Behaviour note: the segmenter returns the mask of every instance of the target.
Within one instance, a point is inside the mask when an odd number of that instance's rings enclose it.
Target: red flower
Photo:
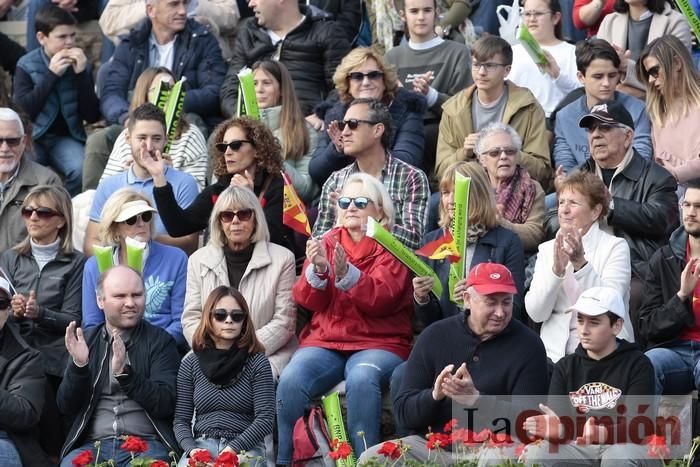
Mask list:
[[[91,450],[86,450],[82,452],[72,460],[72,465],[75,467],[84,467],[91,463],[94,459],[94,456]]]
[[[352,448],[346,441],[340,442],[335,438],[331,444],[334,447],[338,446],[334,450],[329,453],[329,457],[334,460],[345,459],[349,457],[352,453]]]
[[[483,443],[484,440],[479,438],[479,435],[470,430],[463,428],[458,428],[453,430],[451,434],[451,441],[453,444],[460,443],[466,446],[477,446]]]
[[[124,442],[121,446],[121,448],[131,453],[142,453],[148,451],[148,445],[146,441],[136,436],[127,436]]]
[[[429,435],[426,446],[430,450],[443,448],[450,445],[451,439],[449,435],[441,433],[433,433]]]
[[[215,461],[214,467],[238,467],[239,463],[238,456],[235,452],[226,451],[219,454]]]
[[[400,458],[402,454],[401,451],[401,445],[390,441],[386,441],[388,442],[383,443],[380,449],[378,450],[378,454],[380,454],[387,458],[394,460]]]
[[[156,460],[152,462],[151,463],[149,467],[169,467],[169,465],[167,462],[160,460]]]
[[[333,438],[330,445],[331,450],[336,450],[336,447],[337,449],[339,443],[340,443],[339,439],[335,438]]]
[[[212,460],[211,455],[207,450],[199,450],[192,454],[188,461],[188,467],[196,467],[198,463],[207,463]]]
[[[457,427],[458,422],[457,419],[453,418],[452,419],[448,421],[445,425],[443,429],[444,432],[447,433],[451,432],[456,425]]]
[[[650,435],[645,439],[645,443],[648,447],[647,452],[648,455],[665,459],[666,458],[670,457],[670,450],[666,444],[665,437],[661,436],[654,435]]]

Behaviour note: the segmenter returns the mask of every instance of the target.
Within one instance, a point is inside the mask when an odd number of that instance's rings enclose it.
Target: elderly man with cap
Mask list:
[[[41,467],[52,464],[39,445],[37,429],[45,398],[45,374],[40,354],[37,350],[31,348],[20,335],[18,327],[8,319],[12,311],[11,306],[12,287],[5,278],[0,277],[0,464],[4,467]]]
[[[635,437],[627,436],[626,421],[640,414],[630,412],[639,404],[631,403],[630,396],[636,401],[652,401],[640,397],[654,395],[654,372],[650,361],[635,345],[617,337],[628,317],[622,297],[616,289],[605,287],[594,287],[584,291],[576,302],[567,312],[573,314],[580,342],[574,353],[566,356],[556,363],[550,384],[548,405],[540,405],[541,415],[527,417],[522,428],[530,435],[545,440],[528,446],[525,455],[528,465],[562,465],[566,463],[586,465],[586,461],[600,461],[602,465],[659,465],[659,459],[645,459],[648,446],[632,443],[654,433],[640,433]],[[583,417],[580,424],[565,424],[560,417],[567,417],[568,421]],[[618,409],[624,403],[627,417],[619,417],[622,413]],[[651,422],[654,416],[646,414]]]
[[[427,461],[429,452],[423,435],[432,429],[438,431],[453,418],[453,408],[474,406],[482,395],[528,395],[545,394],[548,377],[544,347],[538,336],[517,320],[512,320],[513,296],[517,291],[511,272],[503,265],[495,263],[483,263],[472,268],[467,279],[463,296],[466,312],[435,322],[420,334],[408,359],[399,390],[393,401],[394,414],[399,424],[417,434],[402,438],[403,444],[412,447],[405,455],[421,462]],[[377,454],[378,446],[363,453],[360,462]],[[483,427],[473,428],[478,432]]]

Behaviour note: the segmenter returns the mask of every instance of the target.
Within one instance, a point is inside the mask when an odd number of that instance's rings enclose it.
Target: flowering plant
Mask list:
[[[168,454],[173,461],[169,462],[161,460],[156,460],[146,457],[136,457],[137,454],[142,454],[148,450],[148,443],[143,439],[136,436],[124,436],[123,442],[120,446],[121,449],[131,454],[130,467],[169,467],[177,465],[177,459],[175,453],[172,452]],[[92,449],[87,449],[78,454],[72,461],[73,467],[111,467],[115,465],[114,460],[110,459],[100,462],[96,462],[100,457],[101,445],[101,441],[94,442],[95,454]]]

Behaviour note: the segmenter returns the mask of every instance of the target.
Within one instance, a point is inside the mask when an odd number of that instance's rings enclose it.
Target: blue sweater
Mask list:
[[[167,331],[176,341],[179,346],[184,345],[185,340],[182,333],[181,318],[184,304],[187,270],[187,255],[178,248],[151,241],[143,273],[145,285],[146,297],[144,317],[150,323]],[[84,329],[104,323],[104,312],[97,306],[96,295],[96,286],[99,275],[95,256],[87,260],[84,270],[82,286],[82,324]]]
[[[567,174],[579,166],[589,157],[588,136],[587,132],[578,125],[579,119],[589,112],[586,103],[586,95],[583,96],[567,105],[556,114],[555,129],[555,137],[553,153],[555,168],[562,165]],[[636,98],[623,93],[615,92],[615,101],[621,102],[632,117],[635,124],[633,146],[643,158],[651,159],[653,155],[653,150],[651,138],[651,125],[647,115],[644,102]]]

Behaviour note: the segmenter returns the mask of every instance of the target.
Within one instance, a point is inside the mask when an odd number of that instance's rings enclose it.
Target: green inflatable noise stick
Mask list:
[[[322,397],[322,404],[331,439],[336,439],[340,442],[349,442],[346,433],[339,400],[338,392],[333,393]],[[339,459],[335,462],[337,467],[354,467],[357,461],[352,453],[345,459]]]

